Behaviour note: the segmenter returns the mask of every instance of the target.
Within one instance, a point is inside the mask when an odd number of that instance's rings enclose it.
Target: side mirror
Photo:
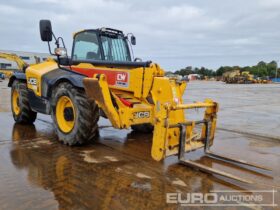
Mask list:
[[[136,38],[133,34],[131,37],[131,41],[130,39],[132,45],[136,45]]]
[[[51,21],[49,20],[40,20],[40,31],[41,39],[42,41],[46,41],[48,42],[52,41],[52,28]]]

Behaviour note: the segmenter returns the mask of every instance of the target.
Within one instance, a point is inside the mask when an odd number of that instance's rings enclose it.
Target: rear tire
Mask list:
[[[29,104],[28,97],[28,92],[27,88],[26,83],[15,80],[12,85],[11,94],[11,107],[13,115],[14,120],[18,123],[28,124],[32,124],[36,119],[37,115],[37,112],[32,111],[32,110]]]
[[[133,125],[131,126],[132,130],[136,132],[147,133],[152,133],[154,129],[154,126],[153,125],[149,123],[144,123],[146,124]]]
[[[74,87],[69,83],[61,83],[53,90],[52,99],[52,109],[51,113],[54,123],[55,130],[58,136],[59,140],[65,144],[72,145],[81,145],[89,142],[95,139],[98,133],[98,127],[97,123],[99,119],[99,110],[97,105],[93,102],[88,101],[84,90],[78,89]]]

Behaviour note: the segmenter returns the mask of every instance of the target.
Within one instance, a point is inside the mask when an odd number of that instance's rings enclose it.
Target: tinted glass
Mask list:
[[[112,61],[131,61],[130,56],[125,39],[121,36],[111,37],[105,36],[101,36],[102,44],[104,52],[105,60]]]

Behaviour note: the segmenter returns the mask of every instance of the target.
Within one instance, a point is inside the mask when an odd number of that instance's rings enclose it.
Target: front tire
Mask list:
[[[87,98],[84,90],[78,89],[74,87],[68,83],[61,83],[53,90],[52,99],[52,113],[51,113],[54,123],[55,130],[58,136],[59,140],[65,144],[72,145],[80,145],[86,143],[95,139],[97,135],[98,131],[98,127],[97,123],[99,118],[99,110],[97,105],[93,102],[89,102]]]
[[[11,91],[11,107],[13,115],[14,120],[18,123],[29,124],[31,124],[36,120],[37,114],[36,112],[32,111],[28,99],[28,92],[26,84],[17,80],[16,79],[13,83]]]

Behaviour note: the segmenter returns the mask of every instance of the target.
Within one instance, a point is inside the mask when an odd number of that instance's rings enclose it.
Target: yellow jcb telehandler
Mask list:
[[[25,61],[15,54],[6,53],[0,52],[0,59],[8,60],[16,63],[18,67],[19,72],[20,71],[24,71],[28,66],[28,65]],[[6,70],[0,70],[0,72],[4,73],[7,76],[5,77],[10,77],[12,75],[13,71],[12,70],[8,70],[4,69]]]
[[[131,53],[131,44],[136,45],[136,38],[132,34],[125,36],[122,31],[109,28],[83,30],[74,34],[72,53],[69,57],[61,37],[57,38],[54,34],[49,20],[40,20],[40,32],[42,41],[47,41],[50,50],[50,43],[54,37],[56,46],[54,53],[58,59],[49,59],[44,62],[28,67],[24,73],[16,73],[10,78],[9,85],[12,89],[11,100],[13,115],[16,122],[25,123],[34,123],[37,112],[51,115],[53,119],[55,130],[60,141],[69,145],[82,144],[95,139],[98,127],[97,123],[100,115],[109,119],[114,128],[122,129],[131,128],[139,131],[153,131],[153,139],[151,152],[152,158],[158,161],[172,155],[178,155],[179,162],[188,166],[204,171],[236,179],[244,182],[248,181],[230,174],[213,169],[185,158],[185,153],[203,148],[207,156],[222,159],[225,158],[212,153],[209,149],[213,143],[217,119],[218,104],[209,99],[191,104],[184,104],[182,97],[187,84],[174,78],[165,77],[163,69],[158,65],[150,61],[144,62],[139,59],[133,59]],[[197,121],[187,120],[183,110],[205,108],[204,119]],[[226,160],[255,166],[249,163],[226,158]],[[195,131],[199,124],[200,133]]]
[[[0,59],[2,59],[14,62],[16,63],[18,68],[16,70],[14,69],[0,69],[0,73],[6,74],[4,75],[9,78],[13,73],[15,71],[20,71],[24,72],[26,68],[30,65],[34,65],[34,64],[29,64],[25,62],[22,58],[17,55],[12,53],[8,53],[0,52]],[[34,56],[35,62],[35,64],[36,64],[40,63],[40,58],[38,56]]]

